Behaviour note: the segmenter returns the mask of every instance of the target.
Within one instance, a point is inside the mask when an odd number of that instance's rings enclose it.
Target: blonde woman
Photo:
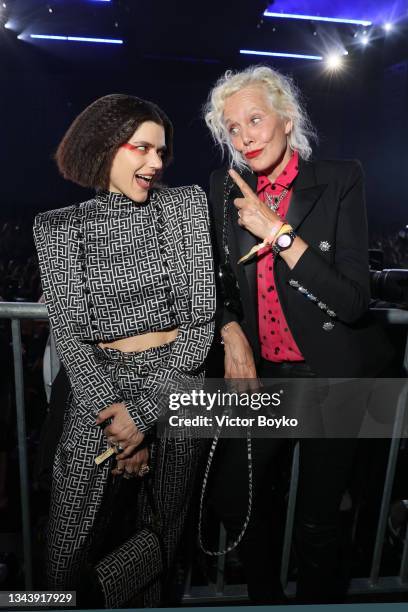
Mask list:
[[[311,161],[311,144],[314,134],[297,89],[289,78],[267,66],[252,66],[241,72],[227,72],[211,90],[205,110],[205,119],[215,141],[228,156],[228,163],[211,176],[210,202],[217,239],[218,258],[220,262],[220,307],[218,311],[218,329],[225,347],[225,378],[253,379],[260,377],[296,378],[319,377],[370,377],[378,375],[390,357],[389,345],[368,315],[369,287],[367,228],[362,168],[358,161]],[[339,507],[351,468],[355,447],[354,439],[308,439],[300,440],[300,471],[295,524],[295,541],[298,567],[297,598],[302,603],[342,601],[347,583],[341,557],[338,529]],[[255,439],[253,443],[254,504],[251,519],[240,547],[247,575],[249,594],[254,603],[271,603],[282,598],[276,555],[280,537],[273,529],[267,502],[276,455],[284,442],[274,439]],[[248,505],[247,450],[244,440],[223,440],[211,495],[212,503],[231,534],[236,536],[244,523]],[[264,246],[242,263],[237,262],[261,241]]]

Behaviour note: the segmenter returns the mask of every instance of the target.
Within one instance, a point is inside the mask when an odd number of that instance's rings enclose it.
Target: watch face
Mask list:
[[[282,235],[278,237],[277,242],[278,246],[282,248],[286,248],[290,246],[292,242],[292,239],[290,235],[288,234],[282,234]]]

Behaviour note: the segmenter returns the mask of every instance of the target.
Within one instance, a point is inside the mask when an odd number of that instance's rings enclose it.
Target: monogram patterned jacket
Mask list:
[[[157,417],[157,391],[159,385],[177,375],[193,376],[201,370],[213,337],[215,305],[215,288],[206,196],[198,186],[152,190],[147,202],[139,204],[120,194],[104,191],[82,204],[40,213],[35,219],[34,234],[39,260],[43,289],[51,326],[60,358],[67,370],[74,396],[84,413],[84,420],[92,426],[98,412],[113,402],[122,401],[117,385],[97,359],[94,347],[99,341],[107,342],[144,333],[179,328],[166,367],[146,377],[137,406],[126,401],[127,409],[142,433],[153,425]]]

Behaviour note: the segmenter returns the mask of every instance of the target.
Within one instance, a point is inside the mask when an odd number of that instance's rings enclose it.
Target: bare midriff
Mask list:
[[[102,342],[98,344],[99,347],[115,349],[125,353],[130,352],[140,352],[152,348],[167,344],[175,340],[178,334],[178,328],[166,331],[148,332],[148,333],[121,339],[111,342],[104,343]]]

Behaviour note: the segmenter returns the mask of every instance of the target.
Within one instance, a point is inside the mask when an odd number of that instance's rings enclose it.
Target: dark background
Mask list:
[[[22,216],[28,221],[36,211],[63,206],[86,198],[89,193],[64,181],[58,176],[52,157],[57,145],[73,118],[90,102],[102,95],[115,92],[130,93],[153,100],[163,107],[175,125],[175,162],[164,177],[169,185],[197,183],[207,189],[209,172],[220,164],[220,158],[203,122],[201,108],[213,83],[227,68],[240,69],[252,63],[266,63],[292,75],[303,92],[306,104],[320,138],[314,156],[330,158],[357,158],[362,161],[366,174],[367,198],[371,232],[396,231],[406,225],[408,151],[408,73],[407,20],[403,14],[392,33],[386,35],[379,24],[367,29],[371,42],[364,49],[360,42],[364,27],[261,18],[268,3],[257,0],[217,0],[199,4],[185,1],[115,0],[108,2],[85,0],[9,0],[0,11],[3,26],[0,32],[0,109],[2,142],[0,147],[1,189],[1,216]],[[238,53],[243,48],[327,54],[332,48],[348,49],[344,68],[337,72],[326,71],[324,62],[247,56]],[[124,45],[103,45],[33,40],[28,37],[31,32],[52,34],[98,36],[124,39]],[[311,7],[310,12],[323,2],[303,2]]]

